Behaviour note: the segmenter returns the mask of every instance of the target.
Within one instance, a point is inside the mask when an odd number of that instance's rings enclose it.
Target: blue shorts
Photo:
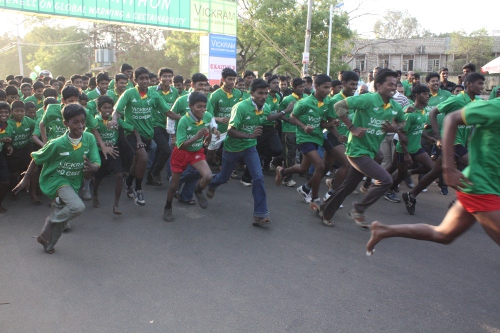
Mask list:
[[[319,145],[315,143],[311,142],[308,142],[297,145],[297,147],[301,153],[302,152],[305,156],[306,155],[310,152],[315,150],[317,151],[319,147]],[[334,148],[333,147],[331,143],[328,140],[324,139],[323,143],[322,147],[326,150],[324,151],[329,151]]]
[[[421,147],[418,151],[412,154],[410,154],[411,158],[414,159],[414,157],[421,154],[426,153],[426,151],[422,148]],[[399,153],[398,151],[397,156],[397,162],[400,163],[404,163],[404,153]]]

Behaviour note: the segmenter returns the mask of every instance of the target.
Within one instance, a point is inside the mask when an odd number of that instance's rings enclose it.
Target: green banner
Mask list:
[[[80,19],[95,20],[128,24],[136,24],[168,28],[236,35],[237,9],[237,4],[235,0],[0,0],[0,9],[4,9],[35,13],[45,15],[51,15],[71,17]]]

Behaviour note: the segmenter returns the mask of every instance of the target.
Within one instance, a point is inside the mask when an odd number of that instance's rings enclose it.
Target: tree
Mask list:
[[[451,38],[450,47],[448,53],[455,55],[455,58],[460,58],[460,66],[470,62],[475,64],[478,68],[492,59],[493,51],[493,45],[494,41],[493,37],[488,36],[486,29],[481,29],[472,32],[468,35],[462,31],[452,33]]]
[[[15,75],[20,73],[19,66],[17,49],[16,42],[15,38],[7,34],[0,36],[0,62],[2,65],[0,69],[0,79],[4,79],[8,75],[12,74]],[[25,65],[25,75],[27,70],[27,69]]]
[[[384,39],[403,39],[421,37],[424,35],[429,35],[428,31],[422,29],[416,18],[409,15],[407,11],[388,10],[383,19],[377,20],[374,26],[374,32],[377,38]]]

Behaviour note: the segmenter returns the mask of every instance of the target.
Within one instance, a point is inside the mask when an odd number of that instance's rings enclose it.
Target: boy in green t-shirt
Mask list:
[[[128,81],[128,77],[124,74],[123,73],[119,73],[115,75],[114,82],[114,86],[112,90],[108,88],[107,93],[107,95],[111,97],[114,101],[115,104],[127,88]]]
[[[6,209],[2,206],[2,202],[9,188],[10,176],[6,159],[4,154],[1,152],[3,148],[7,155],[12,154],[13,150],[11,145],[12,137],[12,128],[8,122],[10,116],[11,110],[10,105],[3,100],[0,104],[0,213],[6,212]]]
[[[134,85],[133,76],[134,72],[132,66],[126,63],[125,63],[121,65],[120,70],[120,74],[122,74],[126,76],[127,77],[127,81],[125,90],[127,89],[134,88],[135,84]],[[108,91],[113,91],[115,88],[116,82],[116,78],[110,82],[108,87]],[[89,82],[89,88],[90,88],[94,89],[96,85],[92,87],[91,86]]]
[[[89,101],[92,101],[96,99],[100,96],[102,96],[107,95],[108,87],[110,79],[109,78],[108,74],[104,72],[100,72],[96,77],[96,80],[97,84],[96,88],[92,90],[87,93],[86,94],[89,99]]]
[[[19,97],[18,91],[16,87],[10,85],[5,88],[6,96],[6,101],[10,104],[11,104],[15,101],[21,100],[20,99],[20,95]]]
[[[496,244],[500,246],[500,175],[497,168],[500,163],[500,151],[498,147],[498,138],[500,134],[500,99],[485,101],[480,101],[469,104],[460,110],[447,115],[444,122],[443,147],[443,171],[446,184],[457,190],[458,201],[451,206],[440,225],[436,226],[425,224],[408,224],[388,226],[376,221],[371,224],[371,237],[366,246],[367,255],[373,254],[375,245],[385,238],[399,237],[436,242],[442,244],[449,244],[466,231],[477,221]],[[469,144],[470,152],[470,165],[462,173],[455,167],[455,140],[460,125],[471,125],[476,126]],[[466,80],[473,74],[467,74]]]
[[[212,178],[212,173],[205,159],[203,144],[204,139],[211,133],[218,135],[217,129],[211,126],[212,115],[206,111],[206,107],[208,100],[204,93],[198,92],[193,92],[190,94],[189,105],[190,110],[178,122],[175,147],[172,153],[171,160],[171,165],[172,175],[166,203],[164,210],[164,220],[168,222],[173,222],[172,204],[175,193],[178,188],[181,175],[186,169],[190,165],[196,169],[201,175],[194,192],[201,208],[205,209],[208,205],[207,199],[203,191]]]
[[[108,126],[113,110],[114,102],[112,98],[108,96],[101,96],[96,100],[98,113],[95,118],[96,120],[96,129],[99,133],[105,146],[115,148],[119,137],[118,129],[119,127],[131,132],[138,137],[139,135],[132,126],[121,119],[118,120],[118,128],[113,127]],[[119,154],[111,158],[107,159],[104,155],[100,146],[99,147],[99,153],[102,164],[98,171],[95,174],[95,180],[93,186],[93,205],[96,209],[100,207],[100,203],[98,197],[98,188],[104,176],[109,173],[113,173],[115,180],[115,195],[113,209],[113,213],[118,215],[122,214],[118,207],[123,184],[123,172],[122,161]]]
[[[37,240],[44,248],[45,252],[51,254],[55,252],[54,247],[68,222],[82,213],[86,207],[77,193],[83,179],[83,172],[96,172],[99,168],[100,160],[95,138],[92,134],[85,132],[86,118],[86,112],[80,104],[70,104],[63,107],[62,114],[65,126],[69,129],[67,133],[55,139],[51,140],[41,149],[32,153],[32,159],[25,176],[22,180],[12,191],[17,194],[21,190],[29,188],[31,176],[38,164],[43,166],[40,177],[40,184],[42,192],[55,201],[51,205],[51,211]]]
[[[24,101],[26,101],[24,100],[32,95],[32,88],[31,84],[27,83],[23,83],[21,86],[21,92],[23,96],[20,98]]]
[[[33,93],[32,95],[25,98],[24,102],[34,102],[37,107],[38,108],[39,108],[43,107],[44,91],[45,86],[44,86],[43,82],[38,81],[33,84]]]

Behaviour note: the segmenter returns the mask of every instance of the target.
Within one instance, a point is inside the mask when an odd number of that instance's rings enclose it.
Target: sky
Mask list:
[[[356,30],[365,37],[374,37],[371,33],[373,26],[377,19],[383,18],[384,12],[390,9],[402,11],[407,10],[411,16],[416,17],[419,23],[425,28],[434,33],[444,33],[458,30],[462,30],[468,33],[485,27],[490,34],[495,30],[499,31],[496,35],[500,35],[500,20],[498,20],[498,10],[493,10],[498,7],[498,3],[492,0],[482,0],[476,1],[479,5],[473,9],[473,14],[471,15],[467,12],[465,0],[420,0],[416,1],[408,0],[344,0],[343,10],[351,13],[351,20],[350,24],[351,28]],[[0,36],[6,32],[16,34],[16,28],[15,23],[17,19],[22,22],[23,16],[10,11],[0,10],[0,18],[1,22],[12,22],[12,24],[6,23],[0,25]],[[57,19],[67,25],[70,20]],[[20,33],[23,34],[23,28]]]

